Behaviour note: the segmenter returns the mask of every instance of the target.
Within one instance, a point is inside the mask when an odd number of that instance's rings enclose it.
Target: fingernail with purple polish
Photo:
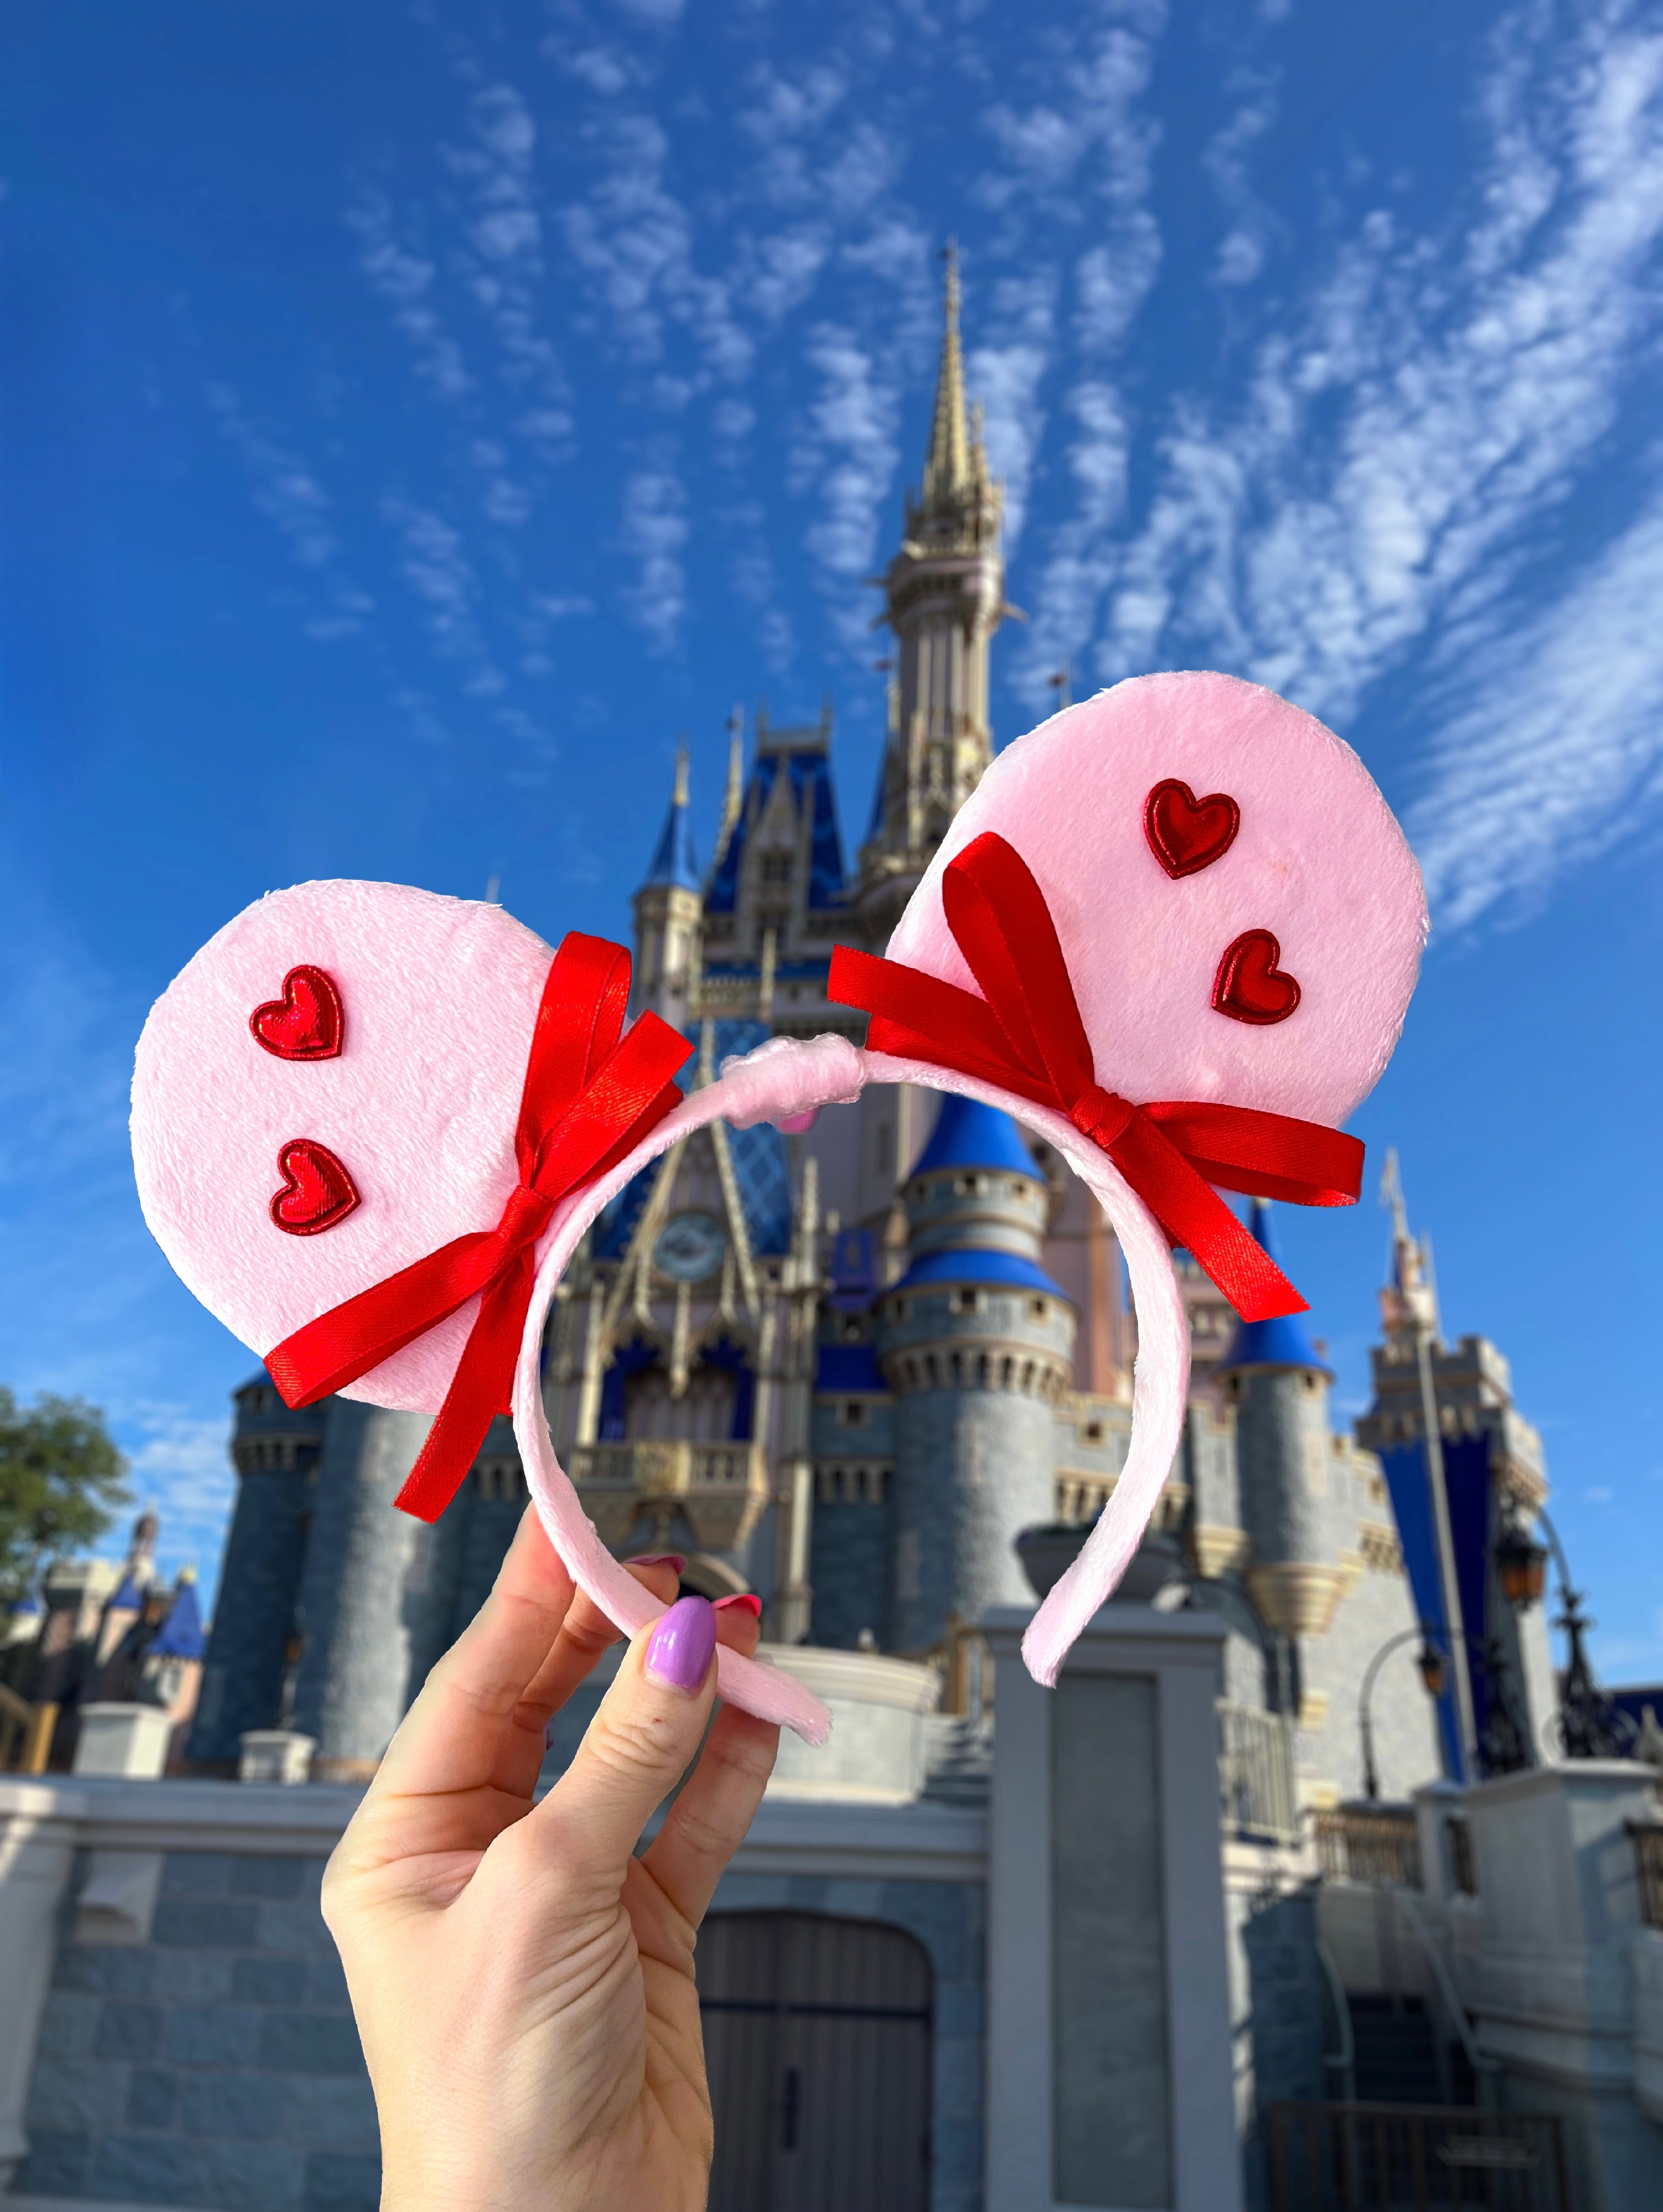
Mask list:
[[[624,1565],[637,1567],[670,1566],[679,1574],[685,1569],[686,1563],[685,1556],[674,1553],[649,1555],[632,1555],[624,1561]]]
[[[679,1599],[659,1620],[649,1638],[645,1656],[647,1670],[661,1683],[688,1693],[697,1692],[705,1680],[716,1647],[716,1628],[714,1608],[707,1599],[690,1595]]]

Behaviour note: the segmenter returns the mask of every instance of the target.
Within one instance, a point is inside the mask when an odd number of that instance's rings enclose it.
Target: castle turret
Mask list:
[[[292,1715],[295,1729],[314,1739],[314,1779],[368,1781],[427,1671],[448,1642],[460,1547],[466,1542],[467,1486],[438,1523],[429,1526],[393,1507],[431,1425],[429,1416],[338,1398],[331,1400],[298,1612],[302,1644]]]
[[[885,941],[959,808],[978,783],[993,753],[989,706],[989,643],[1005,611],[1001,544],[1002,492],[989,471],[978,414],[967,410],[959,327],[959,294],[956,260],[950,248],[947,258],[945,326],[928,453],[920,494],[907,501],[903,543],[884,576],[885,619],[895,635],[896,668],[890,689],[888,734],[868,839],[862,849],[856,903],[861,932],[874,945]]]
[[[1333,1376],[1311,1345],[1301,1316],[1240,1323],[1217,1370],[1227,1400],[1235,1407],[1240,1516],[1251,1547],[1246,1580],[1259,1612],[1271,1626],[1294,1638],[1324,1634],[1344,1585],[1331,1527],[1328,1393]],[[1255,1200],[1249,1225],[1265,1252],[1276,1256],[1268,1207]]]
[[[635,1011],[651,1009],[676,1029],[685,1030],[692,1016],[700,959],[699,944],[703,901],[691,827],[687,750],[685,746],[678,750],[671,803],[647,878],[635,895]]]
[[[950,1094],[944,1097],[935,1128],[905,1188],[910,1265],[879,1302],[876,1350],[881,1370],[894,1395],[889,1646],[901,1651],[925,1650],[941,1639],[950,1613],[972,1621],[990,1605],[1028,1601],[1014,1540],[1024,1528],[1051,1520],[1055,1510],[1055,1407],[1070,1384],[1075,1325],[1074,1305],[1039,1265],[1050,1197],[1045,1178],[1008,1115]]]
[[[263,1370],[235,1394],[236,1413],[231,1450],[239,1483],[188,1753],[192,1765],[235,1771],[241,1733],[275,1726],[283,1704],[285,1669],[290,1660],[326,1412],[325,1405],[292,1412]]]

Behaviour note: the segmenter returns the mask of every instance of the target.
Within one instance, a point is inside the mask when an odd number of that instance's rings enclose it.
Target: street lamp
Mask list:
[[[1563,1548],[1550,1517],[1538,1505],[1535,1514],[1549,1542],[1559,1582],[1562,1612],[1553,1625],[1565,1632],[1569,1646],[1566,1666],[1560,1680],[1559,1732],[1562,1753],[1568,1759],[1614,1759],[1628,1755],[1635,1732],[1633,1723],[1599,1688],[1584,1647],[1584,1634],[1595,1625],[1582,1613],[1582,1595],[1572,1583]],[[1517,1610],[1522,1612],[1544,1594],[1546,1555],[1517,1521],[1512,1521],[1494,1549],[1502,1589]]]
[[[1526,1741],[1513,1705],[1506,1653],[1495,1638],[1481,1639],[1463,1634],[1463,1641],[1487,1683],[1487,1715],[1477,1748],[1487,1775],[1516,1771],[1530,1763]],[[1363,1758],[1365,1796],[1372,1802],[1379,1798],[1379,1782],[1374,1753],[1371,1700],[1375,1680],[1386,1659],[1410,1641],[1421,1640],[1415,1662],[1428,1695],[1435,1702],[1442,1696],[1449,1679],[1447,1650],[1450,1640],[1444,1631],[1425,1621],[1392,1638],[1376,1652],[1365,1671],[1359,1698],[1359,1730]]]
[[[1433,1631],[1423,1622],[1392,1638],[1374,1655],[1365,1672],[1359,1698],[1359,1728],[1363,1757],[1365,1796],[1370,1802],[1377,1801],[1380,1792],[1374,1754],[1370,1702],[1374,1682],[1383,1662],[1393,1652],[1418,1638],[1422,1646],[1415,1660],[1428,1695],[1435,1700],[1442,1692],[1447,1674],[1444,1658],[1432,1643]]]
[[[1516,1612],[1526,1612],[1543,1596],[1545,1581],[1546,1548],[1533,1540],[1518,1521],[1510,1518],[1492,1551],[1503,1596]]]

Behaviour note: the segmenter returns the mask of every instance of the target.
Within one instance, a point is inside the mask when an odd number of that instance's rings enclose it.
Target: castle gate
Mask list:
[[[928,1955],[916,1938],[893,1927],[807,1912],[762,1911],[710,1915],[700,1930],[696,1957],[716,2142],[709,2212],[925,2212],[929,2203],[933,1976]]]

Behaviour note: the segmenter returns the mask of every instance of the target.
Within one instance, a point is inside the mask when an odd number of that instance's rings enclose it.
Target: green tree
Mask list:
[[[126,1465],[109,1434],[102,1411],[81,1401],[41,1393],[32,1407],[23,1409],[10,1389],[0,1384],[0,1603],[13,1604],[34,1585],[45,1562],[95,1542],[126,1498],[122,1480]]]

